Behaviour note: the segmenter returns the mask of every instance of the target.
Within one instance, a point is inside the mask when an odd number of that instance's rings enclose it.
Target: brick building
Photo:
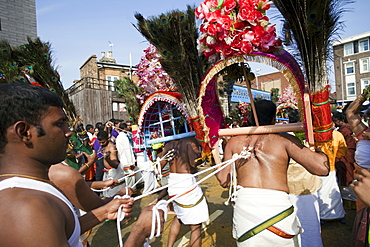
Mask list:
[[[18,46],[27,43],[27,37],[34,39],[37,37],[36,9],[35,4],[35,0],[0,0],[0,40],[5,39],[13,46]]]
[[[281,95],[283,91],[289,84],[287,80],[281,72],[275,72],[270,74],[262,75],[258,76],[253,82],[252,80],[252,85],[255,85],[257,89],[270,92],[272,88],[278,88],[279,90],[279,94]]]
[[[369,43],[370,31],[339,40],[333,42],[334,64],[337,102],[344,104],[354,100],[370,82],[370,50]]]
[[[137,76],[131,74],[137,68],[135,67],[126,65],[118,64],[112,55],[112,51],[108,51],[107,56],[103,51],[101,58],[98,60],[96,55],[90,56],[83,64],[80,68],[80,79],[75,81],[71,87],[66,90],[75,107],[78,115],[80,115],[85,124],[94,124],[97,122],[104,122],[112,118],[128,120],[125,105],[125,99],[118,96],[114,85],[114,81],[123,79],[123,77],[129,77],[134,81],[138,80]]]
[[[283,90],[289,85],[288,81],[281,72],[275,72],[270,74],[260,75],[256,76],[256,77],[251,83],[252,92],[254,92],[255,96],[256,97],[261,98],[265,98],[266,93],[271,93],[271,89],[276,88],[280,89],[279,90],[279,95],[283,94]],[[246,86],[245,82],[235,82],[236,87],[237,86],[244,87]],[[249,103],[249,98],[247,102],[246,100],[245,102]],[[260,93],[262,95],[257,95]],[[232,92],[235,93],[237,92]]]

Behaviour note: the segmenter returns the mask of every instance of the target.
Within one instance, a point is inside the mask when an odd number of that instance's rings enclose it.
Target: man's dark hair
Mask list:
[[[102,122],[98,122],[95,124],[95,128],[100,128],[102,125],[104,127]]]
[[[115,125],[119,123],[121,121],[119,119],[115,119],[113,118],[109,120],[111,122]]]
[[[273,120],[276,116],[276,106],[272,101],[266,100],[259,100],[255,102],[255,106],[257,113],[258,120],[260,125],[271,125]],[[249,125],[256,126],[252,110],[249,114],[248,119]]]
[[[101,130],[97,135],[97,139],[100,140],[108,139],[108,132],[107,132],[103,130]]]
[[[125,123],[120,123],[119,126],[120,131],[125,130],[127,128],[127,124]]]
[[[300,114],[298,110],[296,109],[292,109],[294,110],[289,111],[288,115],[289,121],[289,123],[296,123],[300,122]]]
[[[89,124],[86,125],[86,129],[87,131],[92,128],[93,128],[93,125]]]
[[[40,124],[41,118],[47,110],[49,106],[59,107],[61,108],[64,106],[62,101],[59,96],[47,89],[41,87],[23,83],[11,83],[0,85],[0,151],[4,148],[7,143],[5,133],[9,126],[10,126],[18,121],[24,121],[36,127],[38,131],[38,136],[44,135],[45,133]]]
[[[343,122],[347,123],[347,120],[345,114],[338,112],[334,112],[332,116],[332,117],[333,122],[335,120],[343,121]]]

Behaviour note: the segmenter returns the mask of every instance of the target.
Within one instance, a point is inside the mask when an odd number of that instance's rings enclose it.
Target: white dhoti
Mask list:
[[[104,172],[103,179],[103,181],[110,179],[121,179],[123,176],[123,171],[120,165],[119,165],[117,169],[113,168],[109,169],[108,171]],[[106,197],[112,197],[116,195],[116,194],[120,189],[125,187],[125,185],[124,183],[109,189],[105,191],[103,191],[103,195]]]
[[[289,195],[295,209],[297,209],[297,216],[301,224],[303,231],[299,236],[301,240],[301,247],[322,247],[323,245],[321,235],[321,227],[319,213],[319,209],[317,191],[316,193],[305,195],[295,195],[291,194]]]
[[[322,187],[318,191],[319,203],[320,215],[320,219],[325,220],[331,220],[340,219],[344,218],[346,213],[344,209],[340,190],[337,181],[336,170],[329,172],[329,175],[325,177],[320,177],[322,183]]]
[[[370,141],[368,140],[359,140],[356,145],[355,158],[357,165],[361,167],[362,168],[369,169],[370,167],[370,157],[368,154],[368,153],[370,149]]]
[[[133,189],[134,190],[136,190],[136,171],[140,170],[135,166],[134,170],[133,168],[132,170],[130,166],[126,166],[128,167],[123,167],[123,174],[124,172],[126,186]]]
[[[252,233],[252,236],[244,241],[240,242],[237,241],[237,246],[248,246],[255,247],[262,246],[269,247],[274,246],[278,247],[285,246],[299,246],[298,235],[301,229],[298,218],[297,218],[288,194],[282,191],[254,188],[245,188],[239,187],[234,207],[233,224],[233,238],[238,239],[252,229],[256,233],[258,229],[262,229],[259,233],[255,234]],[[280,221],[272,224],[271,231],[267,229],[269,223],[263,227],[257,227],[262,223],[268,220],[273,221],[274,218],[280,218]],[[276,234],[284,236],[282,237]]]
[[[319,211],[318,196],[317,192],[322,184],[321,179],[317,176],[310,173],[302,166],[291,159],[289,163],[288,172],[288,185],[290,193],[290,198],[295,209],[303,231],[299,236],[301,247],[322,247],[323,245],[321,237],[321,228]]]
[[[145,194],[157,188],[158,186],[157,180],[156,177],[154,170],[152,166],[153,162],[149,161],[144,162],[143,160],[139,160],[138,158],[137,163],[138,161],[137,165],[140,171],[141,169],[142,171],[142,178],[144,182],[144,188],[142,192],[142,194]]]
[[[178,219],[180,219],[183,224],[192,225],[199,224],[208,220],[209,218],[208,206],[206,200],[204,196],[201,188],[199,185],[195,185],[197,181],[193,174],[170,173],[168,182],[169,184],[168,193],[171,198],[179,194],[187,193],[174,200],[173,204],[175,213],[176,213]]]

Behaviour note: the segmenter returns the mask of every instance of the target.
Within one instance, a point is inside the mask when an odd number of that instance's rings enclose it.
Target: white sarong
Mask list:
[[[121,164],[120,163],[116,170],[116,168],[112,168],[105,172],[104,173],[103,177],[103,181],[105,181],[109,179],[120,179],[124,176],[123,171]],[[124,183],[104,191],[103,192],[104,197],[112,197],[116,195],[120,189],[125,187],[126,186],[125,183]]]
[[[238,186],[238,190],[234,207],[233,224],[233,237],[237,239],[250,230],[269,219],[292,207],[292,205],[289,196],[286,192],[268,189],[252,188],[245,188]],[[266,229],[242,242],[237,242],[237,246],[245,247],[246,246],[257,247],[261,246],[268,247],[277,246],[275,247],[288,246],[299,246],[297,235],[300,233],[300,225],[295,210],[293,213],[273,225],[281,231],[289,235],[294,235],[294,237],[289,239],[281,237],[273,233]]]
[[[297,216],[300,222],[303,232],[299,235],[301,247],[322,247],[323,245],[321,235],[321,227],[319,213],[319,209],[317,191],[312,194],[304,195],[299,195],[289,194],[290,198],[297,212]]]
[[[198,185],[194,187],[197,181],[193,174],[179,173],[170,173],[168,182],[169,184],[168,193],[171,198],[179,194],[187,193],[185,195],[181,196],[174,201],[173,206],[178,219],[180,219],[182,223],[187,225],[191,224],[192,225],[199,224],[208,220],[209,218],[208,205],[202,191],[201,187]]]
[[[370,167],[370,157],[368,154],[368,153],[370,149],[370,141],[368,140],[361,140],[357,142],[356,147],[355,156],[355,160],[358,166],[359,166],[362,168],[369,169]]]
[[[322,187],[318,190],[320,217],[321,220],[330,220],[341,219],[345,217],[345,212],[339,187],[337,181],[336,170],[329,172],[329,175],[325,177],[320,177],[322,181]]]
[[[152,163],[154,162],[149,161],[145,161],[143,153],[137,153],[137,165],[139,169],[140,170],[144,170],[140,173],[142,173],[142,177],[144,182],[144,188],[142,192],[142,194],[145,194],[157,188],[159,186],[158,185],[155,173],[152,167]]]

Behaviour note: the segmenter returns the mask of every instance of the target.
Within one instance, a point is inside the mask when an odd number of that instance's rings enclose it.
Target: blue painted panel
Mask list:
[[[248,91],[246,87],[243,87],[235,85],[233,87],[233,91],[231,97],[231,102],[243,102],[250,103],[250,101]],[[271,100],[271,97],[270,92],[263,91],[254,89],[251,89],[252,94],[253,98],[259,98],[269,100]]]

